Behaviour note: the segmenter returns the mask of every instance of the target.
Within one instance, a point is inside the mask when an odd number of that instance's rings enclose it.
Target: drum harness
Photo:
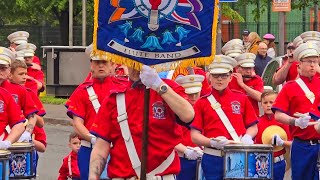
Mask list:
[[[92,86],[88,86],[86,89],[89,96],[89,100],[90,100],[96,113],[98,113],[98,111],[101,106],[98,100],[98,98]],[[86,147],[91,148],[94,146],[91,144],[92,143],[85,140],[81,140],[81,146],[85,146]]]
[[[119,124],[122,136],[124,140],[127,151],[133,168],[138,178],[134,177],[130,178],[113,178],[113,180],[133,180],[138,179],[140,178],[141,170],[141,162],[139,158],[133,141],[129,127],[128,120],[127,111],[126,113],[125,95],[124,93],[120,93],[116,95],[117,110],[118,114],[118,115],[117,119]],[[147,174],[147,180],[173,180],[175,179],[175,175],[171,174],[162,176],[156,176],[156,174],[159,174],[165,171],[172,163],[175,157],[175,151],[173,150],[169,156],[156,168]]]
[[[215,110],[222,122],[233,139],[234,141],[239,142],[240,142],[240,138],[237,134],[235,130],[230,122],[228,118],[224,112],[221,108],[221,104],[218,102],[216,100],[213,95],[211,95],[207,97],[207,98],[210,103],[212,108]],[[204,150],[205,153],[210,154],[216,156],[223,156],[223,152],[221,150],[217,150],[212,148],[205,147]]]

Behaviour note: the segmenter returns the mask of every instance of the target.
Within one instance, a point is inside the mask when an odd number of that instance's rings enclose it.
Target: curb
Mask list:
[[[61,118],[60,118],[44,117],[44,119],[45,123],[57,125],[71,126],[71,122],[69,120]]]

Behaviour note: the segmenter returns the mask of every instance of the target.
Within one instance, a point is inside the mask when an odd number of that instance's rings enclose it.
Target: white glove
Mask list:
[[[96,136],[95,136],[91,134],[90,133],[91,139],[90,141],[92,145],[95,145],[97,139]]]
[[[184,151],[185,157],[189,160],[195,160],[199,158],[200,156],[201,158],[203,154],[201,150],[199,151],[195,149],[193,149],[189,147]]]
[[[4,149],[4,150],[8,149],[11,145],[11,142],[7,140],[3,141],[0,141],[0,149]]]
[[[246,134],[241,138],[241,142],[244,144],[254,144],[254,141],[253,141],[251,136],[247,134]]]
[[[30,142],[32,140],[31,137],[31,133],[27,131],[23,131],[25,132],[22,134],[17,142]]]
[[[301,128],[301,129],[305,129],[308,125],[309,121],[311,118],[311,116],[303,116],[305,117],[300,117],[295,119],[295,126],[297,126]]]
[[[284,142],[278,134],[275,134],[272,139],[272,145],[279,146],[283,146]]]
[[[217,149],[223,149],[224,146],[230,143],[228,139],[227,138],[223,136],[220,136],[215,139],[219,139],[217,140],[215,140],[211,139],[210,142],[210,146]]]
[[[149,87],[156,91],[160,86],[162,82],[162,81],[159,76],[155,69],[154,69],[148,66],[144,65],[143,64],[142,69],[140,75],[141,82],[147,87]]]

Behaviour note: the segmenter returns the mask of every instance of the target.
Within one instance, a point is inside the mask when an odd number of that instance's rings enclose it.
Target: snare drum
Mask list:
[[[10,169],[10,173],[9,175],[10,179],[31,179],[35,177],[35,169],[33,161],[34,157],[34,152],[33,154],[34,149],[33,144],[29,143],[15,143],[8,149],[11,153],[9,160]]]
[[[273,179],[273,147],[270,145],[249,145],[238,144],[234,145],[226,145],[224,149],[225,156],[224,157],[224,179]]]
[[[9,180],[9,157],[11,153],[8,151],[4,150],[0,150],[0,179],[7,180]]]

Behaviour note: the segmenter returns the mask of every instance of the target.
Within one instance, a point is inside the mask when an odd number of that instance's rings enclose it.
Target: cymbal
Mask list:
[[[275,125],[273,125],[268,127],[263,131],[262,136],[262,143],[265,144],[272,144],[272,139],[274,135],[278,134],[281,138],[282,140],[287,141],[288,137],[284,129],[279,126]],[[278,146],[274,146],[274,150],[272,151],[276,152],[281,150],[285,147]]]

